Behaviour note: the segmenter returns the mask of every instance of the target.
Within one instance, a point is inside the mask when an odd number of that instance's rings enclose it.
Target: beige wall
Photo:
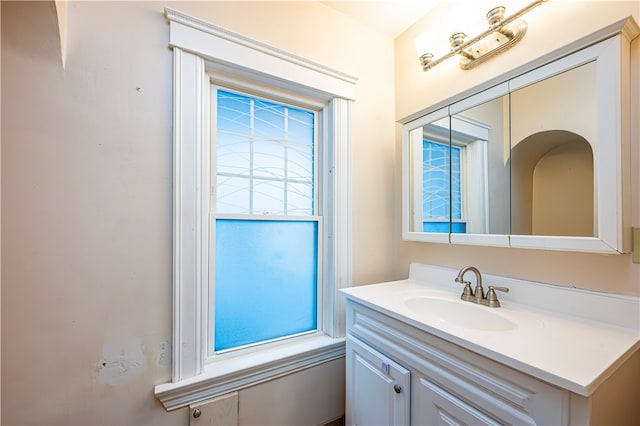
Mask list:
[[[537,164],[533,172],[532,185],[532,235],[562,235],[590,237],[598,233],[594,222],[593,177],[593,154],[587,142],[583,141],[577,141],[556,147],[545,154]]]
[[[396,92],[396,119],[400,119],[475,86],[621,19],[630,15],[640,22],[640,1],[564,1],[556,0],[545,3],[526,16],[529,28],[524,39],[509,51],[470,71],[459,70],[457,60],[450,60],[425,73],[419,68],[413,41],[415,37],[426,30],[435,31],[441,30],[446,7],[441,6],[423,18],[395,40]],[[470,264],[477,266],[483,272],[538,281],[556,283],[626,294],[640,295],[640,265],[631,263],[631,255],[607,255],[498,248],[488,248],[458,245],[400,242],[396,267],[399,276],[406,276],[409,262],[419,262],[457,268]],[[634,149],[632,156],[634,162],[633,193],[640,194],[638,138],[638,75],[637,70],[633,76],[632,100],[636,107],[633,123]],[[401,218],[400,204],[401,126],[396,125],[396,215]],[[640,42],[637,38],[632,46],[633,54],[632,60],[637,68]],[[634,226],[640,226],[640,211],[636,198],[633,216]],[[398,218],[396,228],[399,241],[401,225]],[[447,34],[441,34],[442,41],[446,43]],[[449,8],[455,0],[446,2]]]
[[[67,7],[66,62],[63,69],[54,2],[2,2],[2,424],[119,424],[178,425],[187,423],[187,410],[167,413],[153,395],[153,386],[170,380],[172,223],[171,52],[167,45],[168,26],[161,12],[168,5],[228,29],[359,77],[353,112],[353,277],[356,284],[393,278],[395,141],[393,113],[393,39],[372,32],[317,2],[138,2],[70,2]],[[344,363],[341,359],[240,393],[240,418],[243,424],[318,424],[343,414]]]
[[[510,94],[511,110],[511,143],[513,147],[532,134],[552,130],[565,130],[578,134],[593,145],[597,140],[597,106],[596,91],[583,90],[579,88],[595,86],[597,66],[592,62],[532,85],[517,90]]]

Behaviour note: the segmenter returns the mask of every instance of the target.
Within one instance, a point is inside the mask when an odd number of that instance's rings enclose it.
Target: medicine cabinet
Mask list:
[[[493,82],[490,87],[456,97],[402,120],[403,128],[403,236],[404,240],[496,246],[609,253],[629,251],[630,181],[630,42],[640,31],[631,17],[607,28],[588,38],[534,62]]]

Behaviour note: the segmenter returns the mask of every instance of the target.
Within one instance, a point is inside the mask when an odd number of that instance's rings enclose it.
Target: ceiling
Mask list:
[[[445,0],[320,0],[321,3],[351,17],[365,25],[385,33],[395,38],[439,3]]]

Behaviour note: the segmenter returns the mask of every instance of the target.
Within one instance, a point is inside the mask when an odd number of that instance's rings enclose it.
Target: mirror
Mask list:
[[[461,205],[463,223],[466,223],[466,234],[502,234],[506,235],[510,233],[510,186],[509,121],[509,95],[505,94],[452,114],[452,147],[457,149],[461,158],[458,168],[458,190],[460,194],[457,198]],[[462,228],[459,233],[464,233],[464,228]]]
[[[624,108],[620,108],[621,82],[614,77],[620,73],[620,58],[614,53],[617,36],[543,65],[464,98],[407,123],[404,127],[404,238],[408,240],[601,252],[623,251],[621,217],[614,209],[621,209],[620,177],[623,173],[620,156],[624,142],[619,133]]]
[[[596,197],[594,185],[594,148],[597,144],[597,111],[595,86],[596,80],[596,63],[592,62],[512,92],[511,99],[512,215],[512,233],[519,235],[547,235],[591,237],[597,236],[597,219],[594,208],[594,201]]]

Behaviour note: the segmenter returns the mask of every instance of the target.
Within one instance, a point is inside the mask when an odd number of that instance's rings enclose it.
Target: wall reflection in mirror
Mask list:
[[[596,65],[592,62],[511,93],[512,211],[512,234],[525,235],[597,236],[597,219],[594,214],[594,156],[597,138],[597,105],[596,92],[593,88],[596,80]]]
[[[597,236],[596,197],[594,186],[594,155],[597,151],[597,97],[595,89],[596,63],[588,63],[552,77],[502,95],[455,113],[442,117],[409,131],[410,151],[410,232],[568,236]]]

